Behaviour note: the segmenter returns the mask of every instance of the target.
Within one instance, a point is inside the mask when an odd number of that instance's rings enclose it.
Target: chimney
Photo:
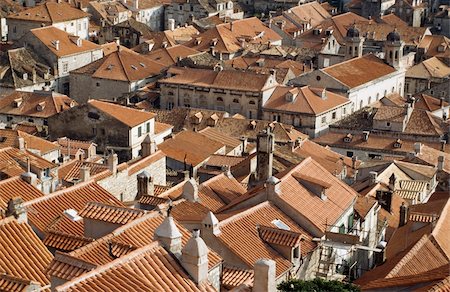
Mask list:
[[[60,49],[60,41],[59,40],[55,40],[54,42],[55,48],[58,52]]]
[[[440,108],[443,108],[444,106],[444,97],[440,97]]]
[[[182,235],[175,223],[173,217],[169,214],[157,228],[155,231],[155,237],[162,245],[167,251],[173,254],[178,258],[180,257],[182,248]]]
[[[118,48],[121,44],[120,41],[120,37],[116,37],[115,36],[114,41],[116,44]]]
[[[399,227],[401,227],[407,224],[408,220],[408,208],[405,204],[405,202],[402,202],[402,206],[401,204],[400,209]]]
[[[25,142],[23,137],[18,137],[17,140],[17,148],[22,151],[26,150],[25,149]]]
[[[24,172],[21,176],[21,179],[25,181],[29,184],[35,187],[37,186],[37,175],[29,171],[25,173]]]
[[[374,171],[371,171],[370,173],[369,171],[370,181],[371,186],[372,184],[376,184],[377,182],[378,173]]]
[[[242,143],[242,156],[246,155],[247,154],[248,154],[246,150],[248,146],[248,138],[244,136],[243,135],[240,139]]]
[[[82,165],[80,168],[80,178],[81,182],[86,182],[90,180],[90,168],[86,165]]]
[[[182,196],[188,201],[193,202],[198,202],[199,199],[198,194],[198,186],[196,181],[194,178],[190,178],[183,186]]]
[[[194,228],[192,236],[187,242],[183,248],[180,262],[184,268],[197,284],[202,284],[208,280],[208,255],[209,251],[208,248],[203,240],[200,236],[200,231]]]
[[[281,186],[280,180],[274,176],[271,176],[266,182],[266,191],[268,200],[272,200],[272,199],[280,194],[281,190],[280,188]]]
[[[254,268],[254,285],[252,291],[257,292],[269,292],[276,291],[276,264],[274,260],[268,259],[260,259],[255,262]]]
[[[205,217],[202,222],[203,228],[205,230],[212,231],[210,232],[214,235],[219,235],[221,232],[218,225],[219,223],[219,222],[215,215],[210,211],[209,211]]]
[[[155,142],[151,140],[150,135],[148,134],[141,144],[141,147],[142,157],[147,157],[155,153],[156,151],[156,144]]]
[[[259,181],[267,181],[272,175],[273,156],[274,146],[274,136],[271,132],[270,128],[268,128],[257,135],[257,158],[256,179]]]
[[[229,178],[233,178],[232,174],[231,173],[231,169],[230,165],[222,165],[221,170],[222,168],[222,171],[225,175],[226,176]]]
[[[445,157],[442,155],[441,154],[438,158],[438,161],[437,168],[440,172],[441,171],[444,169],[445,161]]]
[[[171,19],[168,19],[168,29],[172,31],[174,31],[175,27],[175,20],[173,18],[169,18]]]
[[[396,177],[394,173],[393,172],[389,179],[389,188],[393,191],[395,191],[396,183]]]
[[[111,152],[107,159],[107,164],[109,169],[113,174],[114,176],[117,172],[118,160],[118,157],[116,153],[113,152],[115,151],[111,151]]]
[[[139,9],[139,0],[133,0],[133,5],[134,9],[137,9],[135,10]]]
[[[154,195],[154,184],[152,179],[150,175],[146,170],[143,171],[137,175],[137,193],[136,200],[138,200],[144,195]]]
[[[325,87],[322,91],[321,95],[321,99],[324,100],[328,99],[327,98],[327,93]]]
[[[353,155],[352,158],[352,169],[356,169],[356,163],[358,158],[356,157],[358,156]]]
[[[416,142],[415,144],[414,142],[414,150],[416,155],[417,155],[421,154],[422,144],[420,142]]]
[[[443,152],[445,152],[446,146],[446,140],[442,140],[440,141],[441,147],[440,151],[441,150]]]
[[[363,131],[363,139],[364,141],[368,141],[369,135],[370,135],[370,131]]]
[[[22,198],[20,197],[14,197],[9,200],[6,212],[6,216],[14,216],[20,224],[21,223],[26,223],[27,221],[27,211],[25,207],[23,206],[24,202]]]

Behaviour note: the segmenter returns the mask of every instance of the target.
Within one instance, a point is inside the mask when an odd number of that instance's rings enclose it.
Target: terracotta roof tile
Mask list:
[[[155,114],[134,109],[124,106],[108,102],[97,100],[92,99],[88,101],[88,104],[103,112],[130,127],[134,127],[145,122],[149,121],[155,117]]]
[[[144,195],[139,199],[139,204],[144,205],[159,206],[157,205],[168,203],[168,199],[159,197],[158,196]]]
[[[265,226],[259,226],[258,229],[260,237],[267,243],[290,247],[294,247],[298,245],[302,239],[302,235],[299,233],[293,232],[286,230],[281,230],[277,228]]]
[[[149,59],[125,47],[120,47],[120,49],[105,56],[103,58],[71,72],[71,74],[82,74],[89,75],[94,78],[113,80],[130,82],[142,80],[160,74],[164,67],[164,65]]]
[[[9,200],[15,197],[21,197],[25,201],[29,201],[34,199],[39,198],[44,196],[44,194],[36,188],[31,185],[23,180],[19,177],[14,177],[7,179],[0,181],[0,210],[6,210]]]
[[[46,269],[46,273],[51,276],[66,280],[70,280],[79,276],[89,271],[94,269],[97,265],[90,262],[81,260],[66,253],[63,253],[59,251],[56,251],[55,256],[53,260]]]
[[[306,86],[300,88],[284,87],[281,86],[276,88],[266,103],[262,108],[269,110],[307,114],[318,115],[352,102],[348,98],[325,90],[325,89],[313,88]],[[325,91],[325,98],[322,98],[323,90]],[[288,100],[288,97],[292,97],[292,101]]]
[[[198,288],[178,262],[162,247],[156,242],[155,242],[132,252],[113,261],[97,268],[56,288],[56,291],[79,291],[79,289],[95,290],[128,291],[148,290],[153,291],[215,291],[209,284],[203,285]]]
[[[146,212],[142,210],[111,205],[97,202],[88,202],[83,209],[79,212],[79,216],[93,220],[97,220],[106,222],[114,224],[125,224],[143,216]]]
[[[38,282],[37,282],[30,280],[12,276],[7,274],[0,274],[0,290],[5,292],[26,291],[27,291],[29,285],[34,285],[38,286],[42,285]]]
[[[15,170],[15,175],[19,175],[27,171],[27,161],[29,161],[32,168],[36,168],[42,170],[47,169],[52,169],[56,168],[56,164],[45,159],[35,154],[28,150],[22,151],[18,149],[9,147],[7,148],[0,149],[0,163],[4,163],[5,167],[8,165],[11,166],[16,165]],[[22,171],[20,173],[16,173],[20,170],[16,167],[21,167]]]
[[[29,117],[44,118],[48,118],[77,105],[75,101],[69,98],[68,96],[52,92],[28,92],[16,91],[0,99],[0,113],[7,115],[15,115]]]
[[[184,58],[189,56],[194,55],[199,53],[199,51],[193,49],[182,45],[178,45],[170,47],[163,48],[149,52],[145,57],[156,62],[163,64],[168,67],[173,65],[177,63],[179,58]]]
[[[0,220],[0,271],[14,277],[39,282],[43,287],[51,283],[44,271],[47,266],[51,261],[53,257],[51,253],[45,247],[29,225],[25,223],[19,223],[12,217]]]
[[[223,268],[222,275],[222,285],[225,289],[230,290],[239,286],[245,282],[253,282],[254,277],[254,273],[253,270],[247,270],[233,267],[225,265]]]
[[[195,166],[201,163],[213,154],[217,153],[221,149],[225,147],[222,143],[213,140],[199,133],[188,131],[182,131],[171,138],[158,145],[158,148],[166,154],[170,158],[182,162],[186,161],[187,164]]]
[[[396,71],[394,68],[386,64],[380,59],[374,55],[368,54],[361,57],[352,59],[326,68],[321,70],[326,74],[336,79],[349,88],[353,88],[364,84],[376,79],[383,77]],[[371,70],[367,72],[367,68],[371,68]]]
[[[49,231],[46,235],[42,243],[47,247],[62,251],[72,251],[76,249],[86,245],[95,240],[93,239],[82,236],[69,234],[63,232],[55,231]]]
[[[198,132],[212,140],[216,141],[226,146],[228,151],[233,149],[241,145],[241,141],[235,138],[225,135],[222,133],[211,127],[208,127]]]
[[[155,162],[165,158],[166,157],[164,153],[159,150],[149,156],[145,157],[133,162],[128,164],[127,162],[126,166],[128,167],[128,175],[131,175],[136,173],[149,166]]]
[[[24,203],[25,206],[28,212],[28,220],[36,229],[42,232],[48,228],[52,223],[56,219],[67,209],[73,209],[79,212],[84,208],[87,203],[92,201],[110,204],[121,207],[125,206],[112,195],[95,183],[81,183],[69,188],[58,191],[44,197],[35,199]]]
[[[64,31],[52,26],[47,27],[32,29],[30,32],[38,39],[54,54],[59,57],[61,57],[76,54],[90,51],[101,50],[100,46],[87,40],[81,40],[81,46],[78,46],[73,40],[75,37],[71,35]],[[57,51],[54,41],[59,40],[59,48]]]
[[[305,238],[304,244],[300,247],[302,255],[306,255],[314,249],[316,244],[312,242],[312,236],[304,230],[278,208],[269,202],[265,202],[241,212],[224,220],[219,222],[219,227],[221,232],[217,237],[227,248],[237,256],[251,269],[258,258],[268,258],[273,259],[276,263],[276,275],[278,276],[288,271],[292,266],[291,262],[280,254],[265,241],[260,237],[257,225],[263,225],[278,228],[273,222],[278,219],[288,226],[290,231],[302,234]]]
[[[27,149],[37,151],[41,155],[47,154],[52,151],[57,151],[60,147],[42,138],[28,134],[28,133],[18,130],[0,129],[0,144],[0,148],[7,147],[14,147],[18,148],[18,138],[23,138]]]
[[[62,165],[58,169],[58,176],[60,180],[70,182],[75,181],[80,179],[80,169],[83,165],[89,167],[89,171],[91,176],[95,176],[109,170],[107,166],[97,163],[85,162],[77,160],[72,160]]]
[[[71,7],[70,5],[64,2],[59,3],[55,2],[45,2],[45,3],[26,9],[22,11],[8,16],[9,19],[18,19],[28,21],[34,21],[42,23],[48,23],[53,24],[77,19],[86,18],[90,15],[89,14],[79,9]]]

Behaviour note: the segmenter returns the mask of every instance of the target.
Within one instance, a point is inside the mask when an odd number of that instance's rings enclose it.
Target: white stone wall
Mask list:
[[[83,39],[88,39],[89,35],[89,21],[88,17],[83,17],[85,18],[81,18],[69,21],[57,23],[53,24],[53,26],[70,34],[81,37]]]
[[[57,63],[58,65],[58,69],[59,77],[69,76],[69,72],[76,69],[80,68],[97,60],[103,57],[103,52],[101,48],[92,51],[88,51],[77,54],[65,56],[58,59]],[[68,64],[67,70],[63,70],[64,68],[64,64]]]
[[[164,6],[156,6],[151,8],[145,9],[140,9],[134,13],[136,13],[136,20],[140,22],[144,23],[150,27],[152,31],[161,31],[162,29],[164,14]]]

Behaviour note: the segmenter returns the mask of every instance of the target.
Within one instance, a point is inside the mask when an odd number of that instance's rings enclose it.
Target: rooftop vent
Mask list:
[[[279,219],[276,219],[270,222],[275,225],[278,228],[284,230],[288,230],[289,232],[290,228],[290,227],[284,223],[284,222]]]
[[[68,209],[63,211],[64,215],[65,215],[72,221],[77,221],[82,220],[82,217],[79,216],[76,210],[72,209]]]
[[[131,65],[131,67],[133,70],[137,70],[137,67],[133,65]]]

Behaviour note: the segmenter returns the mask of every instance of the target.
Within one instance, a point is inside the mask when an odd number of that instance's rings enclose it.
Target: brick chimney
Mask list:
[[[183,186],[183,188],[182,195],[185,200],[192,202],[197,202],[199,201],[198,190],[198,185],[195,179],[193,178],[188,179]]]
[[[200,231],[194,228],[192,236],[188,241],[182,250],[181,260],[180,261],[182,265],[189,274],[197,284],[202,284],[208,280],[208,256],[209,250],[202,238],[200,236]]]
[[[254,268],[254,285],[252,291],[257,292],[269,292],[276,291],[276,264],[274,260],[268,259],[260,259],[255,262]]]
[[[163,247],[169,252],[173,253],[176,257],[180,257],[182,248],[182,235],[175,223],[173,217],[169,214],[157,228],[155,231],[155,238],[160,241]]]

